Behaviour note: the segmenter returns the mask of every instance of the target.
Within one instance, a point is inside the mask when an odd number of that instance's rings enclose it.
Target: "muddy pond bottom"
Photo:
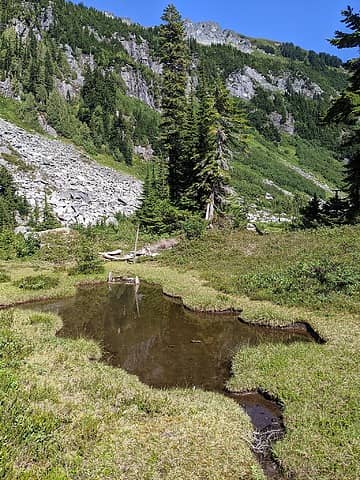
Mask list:
[[[238,320],[238,315],[194,313],[184,308],[181,302],[172,300],[164,296],[160,287],[149,285],[142,283],[139,287],[123,284],[80,287],[74,297],[31,304],[24,308],[57,314],[63,319],[63,327],[58,335],[62,337],[75,338],[84,337],[98,341],[104,350],[104,360],[111,365],[120,367],[132,374],[137,375],[142,382],[155,388],[169,388],[173,387],[196,388],[224,393],[226,383],[230,376],[231,360],[235,353],[242,348],[267,343],[288,343],[311,340],[306,332],[265,328],[247,325]],[[257,393],[251,394],[226,394],[241,405],[250,416],[256,431],[264,431],[275,428],[279,430],[282,426],[281,410],[272,402]],[[268,471],[270,478],[277,477]]]

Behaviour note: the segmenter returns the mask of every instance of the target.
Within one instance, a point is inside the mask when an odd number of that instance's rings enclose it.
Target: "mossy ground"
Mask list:
[[[167,294],[181,296],[189,307],[216,310],[242,307],[244,319],[281,326],[296,321],[307,321],[328,342],[323,345],[303,343],[288,345],[265,345],[241,350],[233,360],[233,374],[228,386],[234,390],[262,388],[279,397],[285,404],[286,437],[275,445],[275,453],[287,473],[293,473],[297,479],[354,480],[360,476],[358,461],[360,421],[359,417],[360,383],[359,375],[360,317],[358,313],[359,298],[356,281],[349,290],[334,281],[333,271],[321,280],[330,286],[328,293],[317,280],[292,285],[290,299],[278,294],[275,287],[278,282],[287,282],[293,266],[298,263],[321,264],[325,257],[356,276],[360,229],[356,226],[329,230],[260,236],[247,233],[212,232],[203,239],[182,243],[178,248],[154,261],[135,264],[109,263],[105,268],[119,274],[139,275],[142,279],[161,284]],[[19,399],[19,412],[27,404],[31,420],[20,433],[8,434],[6,461],[9,469],[7,478],[182,478],[243,478],[262,478],[250,451],[251,428],[243,413],[234,404],[218,395],[200,392],[152,390],[124,372],[88,358],[99,358],[99,348],[90,342],[59,339],[53,335],[60,322],[55,317],[35,318],[16,310],[7,345],[17,351],[13,338],[22,340],[20,352],[9,356],[1,377],[8,387],[2,389],[5,399]],[[10,303],[40,296],[60,296],[73,294],[78,277],[68,277],[63,269],[57,272],[61,284],[50,291],[36,292],[19,291],[9,282],[0,284],[0,303]],[[53,273],[53,266],[39,261],[32,264],[3,262],[0,266],[3,271],[10,272],[13,281],[31,273]],[[240,279],[248,274],[268,276],[268,286],[254,284],[252,298],[246,295],[246,284]],[[4,431],[19,420],[18,409],[5,417]],[[105,279],[103,274],[92,279]]]

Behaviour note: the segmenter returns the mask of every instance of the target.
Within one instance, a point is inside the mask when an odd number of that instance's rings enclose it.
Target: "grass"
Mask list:
[[[345,227],[336,229],[272,235],[261,237],[245,232],[228,234],[213,232],[203,239],[182,244],[176,250],[169,252],[157,263],[117,267],[129,274],[135,273],[151,281],[161,282],[166,292],[183,296],[186,304],[193,307],[222,308],[226,306],[242,306],[243,317],[253,321],[273,325],[284,325],[297,321],[308,322],[328,342],[324,345],[304,344],[262,346],[240,350],[233,359],[233,376],[227,385],[234,390],[262,388],[279,397],[285,404],[285,418],[287,433],[284,439],[275,445],[275,453],[287,474],[293,473],[296,479],[343,480],[354,480],[360,476],[358,460],[360,453],[359,433],[360,429],[359,405],[360,393],[359,368],[360,326],[357,270],[360,251],[360,227]],[[293,295],[279,295],[275,288],[279,281],[289,281],[289,268],[305,260],[315,263],[329,259],[337,264],[340,272],[350,271],[357,288],[339,291],[323,288],[323,296],[319,299],[318,285],[300,281],[294,288]],[[268,282],[266,295],[255,288],[251,299],[247,295],[247,282],[238,281],[243,276],[248,279],[250,275],[265,276]],[[271,278],[266,277],[273,270],[279,274]]]
[[[26,163],[19,155],[14,149],[11,153],[1,153],[2,158],[8,163],[12,164],[20,170],[24,172],[32,172],[35,170],[34,167]]]
[[[147,162],[143,160],[138,156],[134,154],[132,165],[127,165],[123,162],[119,162],[115,160],[113,156],[103,153],[97,153],[91,156],[97,163],[101,165],[112,169],[119,172],[133,176],[142,180],[145,180],[147,169]]]
[[[55,333],[61,326],[60,318],[52,315],[36,315],[18,310],[1,314],[0,320],[2,345],[0,387],[0,474],[1,478],[66,480],[75,478],[140,480],[151,479],[254,479],[263,477],[250,451],[251,428],[248,420],[235,403],[219,395],[197,391],[174,390],[164,391],[152,389],[140,383],[137,378],[122,371],[88,359],[100,359],[101,353],[97,344],[83,340],[66,340],[55,337]],[[231,431],[231,435],[223,434]]]
[[[209,232],[205,238],[190,242],[183,242],[175,251],[167,253],[161,260],[162,265],[174,266],[185,271],[190,269],[195,270],[208,285],[226,294],[246,296],[253,300],[266,300],[277,304],[297,307],[301,306],[313,309],[329,309],[329,305],[335,311],[357,312],[359,308],[358,294],[360,285],[359,269],[360,251],[360,227],[345,227],[334,229],[321,229],[314,231],[275,233],[259,237],[250,232]]]
[[[274,450],[286,473],[293,473],[296,479],[339,480],[354,480],[360,476],[358,461],[360,421],[358,407],[360,400],[359,364],[360,328],[357,269],[360,246],[360,227],[342,227],[311,232],[275,233],[261,237],[247,232],[210,232],[202,239],[186,242],[155,260],[136,264],[108,263],[106,269],[117,274],[140,276],[144,280],[161,284],[166,293],[182,297],[186,305],[195,309],[219,310],[229,308],[243,308],[242,316],[250,321],[282,326],[297,321],[308,322],[327,342],[324,346],[310,343],[266,345],[243,349],[234,356],[233,375],[228,385],[233,390],[262,388],[279,397],[285,404],[286,437],[275,445]],[[35,433],[26,432],[12,439],[11,448],[2,453],[12,469],[7,478],[33,478],[148,478],[210,478],[262,478],[249,451],[250,426],[242,412],[220,396],[201,392],[152,390],[124,372],[87,359],[100,357],[99,347],[90,342],[60,339],[53,336],[61,321],[56,317],[16,311],[13,324],[2,335],[9,350],[5,378],[8,384],[17,386],[13,394],[7,386],[5,399],[20,399],[19,411],[29,408],[26,415],[33,419]],[[32,263],[2,262],[0,268],[11,273],[11,281],[30,275],[58,275],[59,286],[40,293],[16,289],[10,281],[0,284],[0,303],[23,301],[40,295],[56,297],[72,294],[79,279],[104,279],[105,274],[86,277],[69,277],[63,269],[55,269],[48,263],[36,260]],[[348,271],[353,280],[351,288],[338,291],[324,290],[320,301],[318,288],[324,286],[302,278],[293,285],[292,294],[278,294],[277,285],[288,282],[294,268],[301,263],[315,264],[325,259],[338,263],[335,286],[339,279],[338,273]],[[4,428],[10,428],[20,414],[7,415]],[[325,273],[325,285],[334,285],[334,277]],[[252,276],[267,279],[257,287]]]
[[[19,101],[4,97],[5,96],[0,96],[0,117],[24,129],[29,131],[38,133],[42,131],[38,123],[32,120],[24,118],[23,114],[21,112],[21,104]]]

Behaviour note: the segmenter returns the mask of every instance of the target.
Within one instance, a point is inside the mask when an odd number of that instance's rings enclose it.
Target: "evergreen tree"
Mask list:
[[[53,229],[61,226],[61,224],[58,220],[56,216],[54,214],[48,202],[48,198],[46,192],[44,198],[43,217],[43,221],[41,225],[41,229],[44,230]]]
[[[97,148],[100,148],[104,143],[105,132],[103,118],[104,117],[102,108],[99,104],[92,113],[89,125],[93,140],[94,143]]]
[[[0,231],[4,229],[12,229],[16,226],[16,221],[15,217],[17,213],[24,217],[28,212],[28,205],[25,199],[16,195],[16,190],[12,176],[8,170],[2,166],[0,168]]]
[[[305,228],[316,228],[321,225],[322,221],[322,215],[321,202],[316,193],[313,197],[309,202],[300,212],[302,216],[302,226]]]
[[[187,104],[185,120],[182,133],[183,143],[183,154],[185,160],[183,166],[183,180],[182,184],[184,193],[179,203],[182,208],[193,210],[197,208],[197,207],[192,194],[192,190],[196,177],[196,168],[199,157],[198,150],[199,130],[199,122],[196,107],[196,100],[194,95],[191,95]]]
[[[212,221],[214,208],[220,209],[224,206],[225,191],[228,181],[228,177],[227,173],[228,167],[227,159],[223,152],[226,147],[226,133],[222,127],[220,113],[217,111],[215,98],[211,91],[209,90],[201,95],[199,115],[200,119],[199,130],[199,144],[198,148],[199,156],[199,161],[196,170],[196,182],[192,188],[196,188],[197,202],[201,210],[207,208],[206,218]]]
[[[189,64],[189,53],[186,41],[183,20],[174,5],[169,5],[164,11],[162,19],[165,23],[160,27],[161,43],[161,58],[163,65],[162,94],[162,120],[161,129],[162,135],[160,140],[163,153],[168,160],[168,179],[170,190],[170,197],[173,202],[178,203],[186,190],[188,182],[186,176],[188,158],[185,145],[184,128],[186,122],[187,102],[186,96],[187,76]]]
[[[49,50],[46,51],[44,66],[45,74],[45,78],[44,82],[46,90],[48,94],[53,90],[54,86],[54,67],[51,56]]]
[[[347,159],[346,172],[346,182],[348,197],[350,204],[349,215],[352,220],[360,216],[360,124],[359,120],[360,116],[360,59],[356,58],[347,62],[346,67],[351,74],[348,87],[335,102],[330,109],[326,117],[328,121],[342,122],[348,126],[349,130],[344,140],[343,145]],[[335,36],[331,43],[339,48],[360,48],[360,14],[355,12],[349,7],[342,12],[344,18],[342,21],[350,31],[346,32],[336,31]]]
[[[199,102],[199,119],[198,161],[195,170],[196,178],[192,190],[195,196],[198,207],[202,211],[206,208],[206,218],[212,220],[214,211],[223,212],[229,191],[229,173],[233,150],[243,148],[246,142],[245,127],[245,121],[241,114],[234,109],[234,104],[223,82],[218,77],[212,87],[208,85],[207,80],[203,78],[198,89]]]
[[[326,225],[331,226],[340,225],[346,223],[346,216],[348,208],[348,203],[339,196],[339,192],[338,189],[333,197],[332,197],[323,205],[322,210],[323,221]]]
[[[158,164],[152,164],[148,166],[147,174],[144,185],[142,207],[137,213],[137,217],[144,228],[149,231],[156,234],[169,234],[181,228],[181,224],[185,217],[185,213],[177,208],[170,202],[169,195],[169,190],[163,178],[164,172],[162,168],[162,163]]]

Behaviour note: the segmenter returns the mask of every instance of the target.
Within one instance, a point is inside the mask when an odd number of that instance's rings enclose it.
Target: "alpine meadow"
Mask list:
[[[293,43],[246,36],[212,21],[192,22],[173,3],[165,7],[156,26],[146,27],[110,12],[111,1],[104,1],[104,11],[69,0],[0,0],[0,480],[356,480],[360,478],[360,63],[360,12],[347,5],[337,14],[343,28],[334,31],[328,45],[354,53],[348,62],[331,53],[307,50]]]

